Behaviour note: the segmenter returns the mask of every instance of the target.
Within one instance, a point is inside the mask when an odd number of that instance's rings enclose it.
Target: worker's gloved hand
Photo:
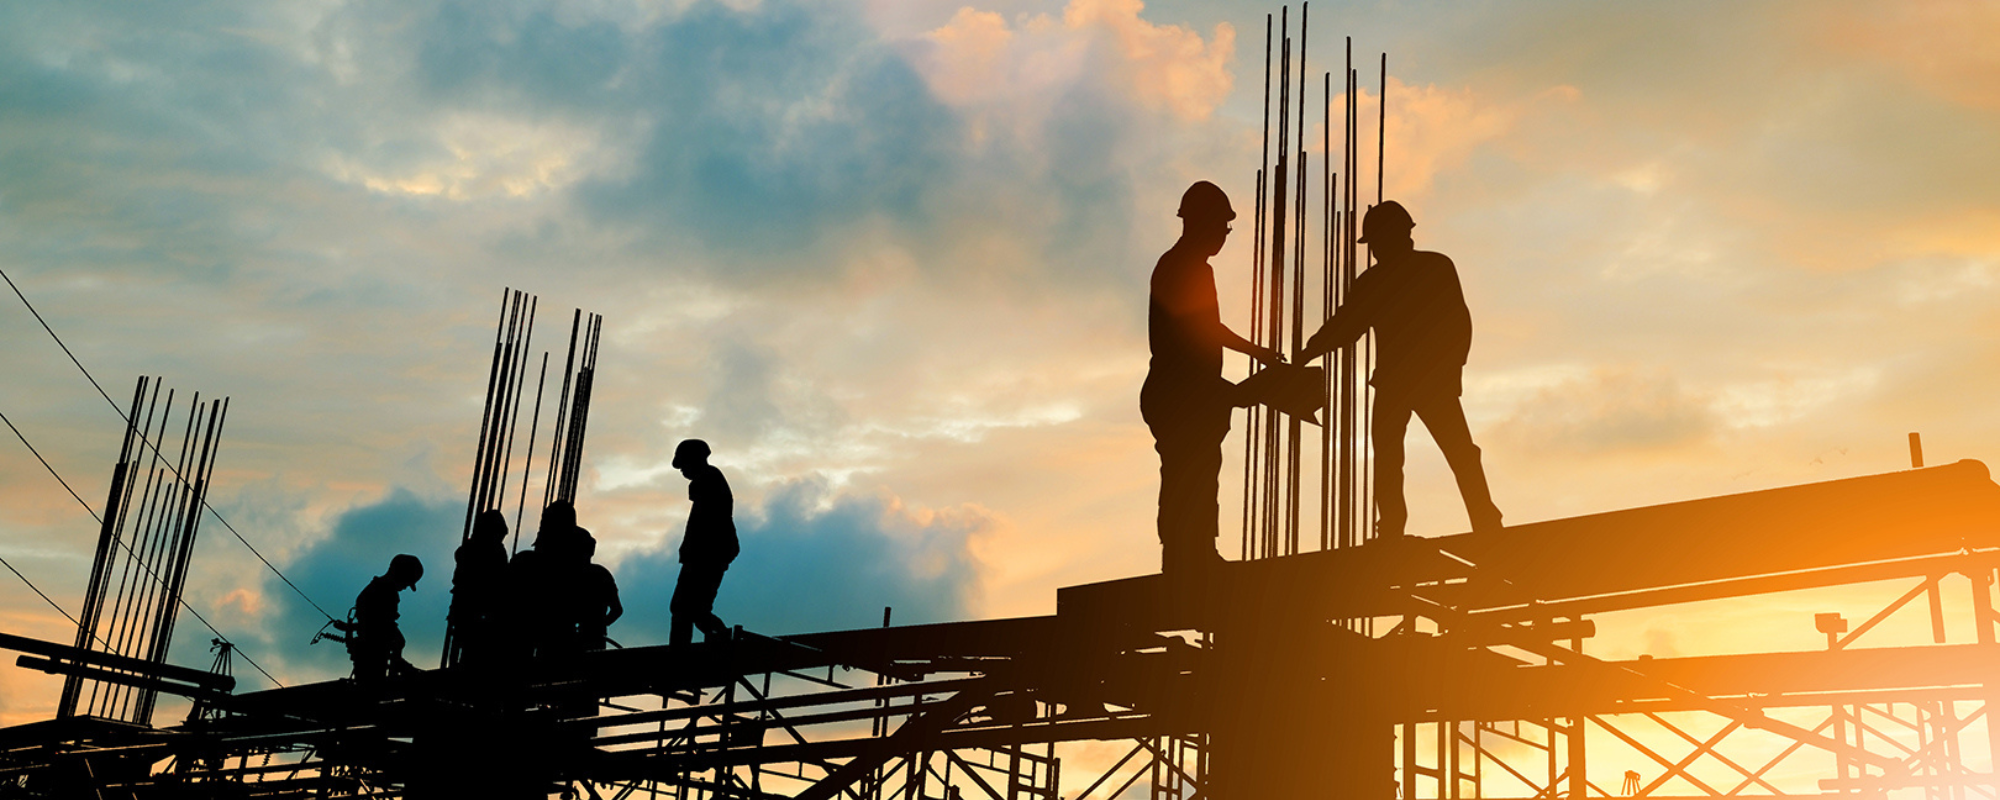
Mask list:
[[[1286,362],[1286,358],[1284,354],[1273,348],[1267,347],[1260,347],[1260,352],[1253,353],[1252,356],[1261,362],[1268,364],[1281,364]]]

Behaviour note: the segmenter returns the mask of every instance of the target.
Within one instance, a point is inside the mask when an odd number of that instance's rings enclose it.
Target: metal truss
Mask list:
[[[1800,795],[1834,794],[1879,797],[1888,792],[1916,791],[1929,800],[1965,800],[2000,797],[1991,774],[2000,740],[1989,718],[1992,690],[1985,682],[1967,683],[1948,677],[1927,685],[1839,690],[1703,695],[1726,709],[1705,709],[1687,699],[1634,710],[1588,709],[1570,717],[1405,721],[1398,726],[1400,795],[1407,798],[1545,798]],[[1974,647],[1989,653],[1995,642],[1995,575],[1991,553],[1967,553],[1954,558],[1956,570],[1923,573],[1909,590],[1852,629],[1838,614],[1820,614],[1816,620],[1830,654],[1863,649],[1862,637],[1895,618],[1928,630],[1935,645],[1948,645],[1945,583],[1955,572],[1966,578],[1965,611],[1975,622]],[[1873,654],[1912,663],[1960,654],[1920,647],[1875,648]],[[1625,766],[1622,782],[1588,775],[1592,761]],[[1562,658],[1549,656],[1541,665],[1557,668]],[[1643,660],[1626,665],[1641,672],[1650,666]],[[1894,677],[1888,683],[1922,683]]]
[[[1989,705],[2000,665],[1993,594],[2000,553],[2000,487],[1975,463],[1517,526],[1504,532],[1324,551],[1238,564],[1202,577],[1148,576],[1060,590],[1054,616],[831,632],[594,652],[496,669],[462,665],[364,686],[342,681],[230,696],[184,682],[206,710],[168,729],[80,716],[0,730],[0,797],[523,797],[853,800],[1155,800],[1339,797],[1424,799],[1844,795],[1996,800]],[[1601,614],[1883,581],[1904,581],[1903,595],[1857,625],[1822,614],[1827,649],[1609,661],[1584,652]],[[1932,644],[1865,647],[1926,613]],[[1976,622],[1972,642],[1946,641],[1945,612],[1966,613]],[[3,640],[63,662],[63,645]],[[1079,742],[1119,743],[1083,760],[1064,748]]]

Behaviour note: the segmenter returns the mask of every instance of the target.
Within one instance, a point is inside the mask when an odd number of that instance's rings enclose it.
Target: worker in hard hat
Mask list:
[[[733,519],[733,495],[721,471],[707,462],[712,452],[706,442],[692,438],[678,444],[671,465],[688,478],[691,506],[679,554],[681,569],[670,604],[670,644],[690,644],[694,627],[702,630],[704,641],[726,640],[730,629],[713,612],[713,604],[725,571],[740,551]]]
[[[1148,318],[1151,363],[1139,398],[1142,415],[1153,435],[1162,465],[1158,520],[1163,572],[1176,575],[1198,572],[1222,560],[1217,550],[1219,473],[1222,463],[1221,445],[1230,429],[1232,408],[1275,401],[1281,394],[1293,400],[1309,397],[1320,382],[1315,373],[1291,369],[1269,370],[1239,385],[1222,378],[1223,349],[1240,351],[1271,367],[1283,367],[1284,357],[1274,349],[1253,343],[1229,329],[1221,321],[1214,272],[1207,259],[1221,251],[1236,216],[1225,193],[1213,183],[1200,180],[1185,191],[1178,210],[1183,234],[1159,260],[1152,274]],[[1294,403],[1294,413],[1309,417],[1325,404],[1322,400]],[[1268,379],[1283,378],[1282,387]]]
[[[447,617],[459,663],[487,663],[496,655],[498,638],[504,635],[502,608],[505,600],[508,557],[505,542],[508,531],[503,512],[490,508],[477,516],[470,537],[454,552],[455,570],[452,577],[452,598]]]
[[[603,650],[608,640],[608,627],[624,614],[614,576],[604,565],[595,563],[596,540],[587,529],[577,527],[571,563],[565,565],[564,578],[569,587],[567,613],[575,621],[577,648],[588,651]]]
[[[1372,328],[1377,335],[1372,434],[1378,538],[1402,537],[1408,516],[1403,490],[1404,440],[1411,414],[1421,418],[1452,468],[1474,531],[1500,530],[1503,515],[1492,500],[1481,461],[1481,452],[1472,439],[1461,403],[1462,373],[1470,348],[1473,329],[1455,264],[1443,254],[1416,250],[1411,234],[1415,223],[1403,205],[1389,200],[1367,210],[1359,240],[1369,245],[1377,263],[1357,277],[1344,302],[1329,321],[1294,356],[1302,363],[1351,343]]]
[[[387,676],[415,670],[402,656],[406,641],[399,628],[399,592],[405,589],[413,590],[423,575],[423,567],[417,556],[401,554],[394,557],[385,573],[372,579],[359,594],[350,613],[350,622],[338,626],[347,632],[346,645],[354,667],[354,676],[357,682],[367,684],[379,682]]]
[[[514,659],[564,657],[575,650],[575,623],[564,612],[566,593],[562,576],[577,550],[575,543],[577,537],[576,510],[568,500],[555,500],[542,511],[536,538],[528,548],[516,553],[508,564],[505,581],[508,594],[505,607],[513,633],[507,649]]]

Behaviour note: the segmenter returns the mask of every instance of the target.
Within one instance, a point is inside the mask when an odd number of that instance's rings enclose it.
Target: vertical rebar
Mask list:
[[[1331,146],[1331,73],[1326,71],[1323,80],[1323,151],[1321,234],[1322,328],[1331,318],[1336,305],[1335,290],[1337,280],[1333,256],[1334,202],[1334,187],[1337,174],[1332,168],[1333,162]],[[1333,470],[1335,421],[1330,408],[1325,411],[1327,418],[1322,420],[1318,483],[1320,506],[1318,522],[1319,550],[1331,549],[1333,505]],[[1333,398],[1335,370],[1328,368],[1323,370],[1323,387],[1327,398]]]
[[[525,505],[525,499],[532,474],[532,455],[537,431],[543,391],[545,387],[549,353],[545,350],[537,383],[537,392],[531,420],[531,435],[524,461],[520,498],[517,504],[517,515],[511,537],[510,554],[518,552],[518,544]]]
[[[564,461],[568,405],[577,349],[577,339],[582,319],[582,309],[577,309],[573,312],[572,327],[563,374],[564,378],[558,401],[557,417],[552,428],[552,455],[545,486],[544,509],[558,497],[559,479]]]
[[[1259,166],[1257,173],[1254,224],[1251,237],[1253,241],[1250,337],[1254,343],[1263,344],[1261,330],[1265,208],[1265,194],[1269,164],[1272,53],[1273,49],[1272,15],[1266,14],[1266,39],[1262,122],[1263,126]],[[1245,408],[1243,523],[1241,558],[1246,561],[1255,558],[1256,531],[1255,496],[1258,475],[1257,442],[1259,438],[1262,408],[1252,405]],[[1255,357],[1246,357],[1248,363],[1247,374],[1255,375],[1261,366]]]

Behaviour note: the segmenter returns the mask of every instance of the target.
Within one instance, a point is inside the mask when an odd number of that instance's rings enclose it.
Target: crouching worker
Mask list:
[[[703,440],[691,439],[679,443],[672,463],[689,481],[690,512],[679,556],[682,566],[670,605],[671,619],[670,644],[685,644],[692,641],[692,628],[700,628],[706,641],[726,639],[729,629],[713,612],[713,604],[725,571],[740,551],[733,519],[733,495],[721,471],[708,463],[709,447]]]
[[[373,578],[357,597],[348,622],[335,622],[333,626],[345,633],[344,641],[352,662],[356,682],[363,684],[377,684],[390,674],[401,674],[416,669],[403,658],[405,640],[399,629],[399,592],[404,589],[413,589],[423,574],[422,564],[414,555],[402,554],[394,557],[384,575]]]

